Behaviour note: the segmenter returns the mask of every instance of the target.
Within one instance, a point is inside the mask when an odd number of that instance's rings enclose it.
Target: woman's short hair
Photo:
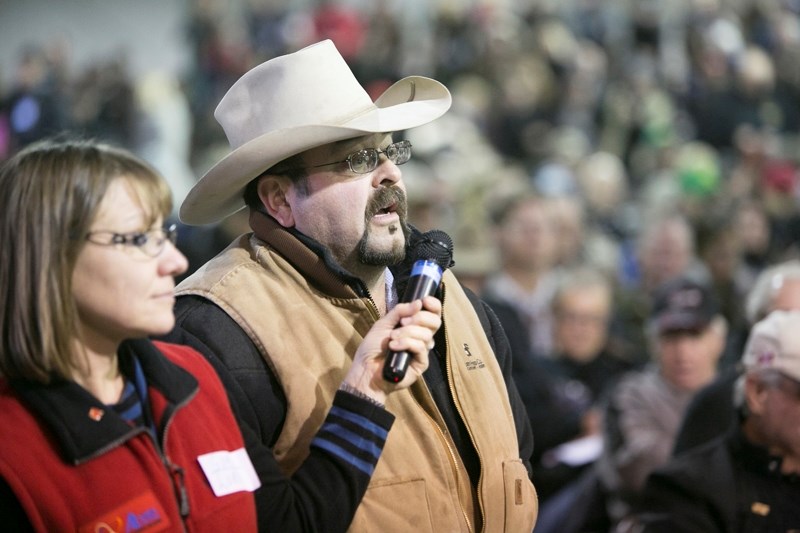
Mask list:
[[[23,379],[47,383],[54,377],[70,379],[79,353],[75,353],[75,338],[79,339],[77,310],[72,293],[72,278],[77,258],[85,243],[85,238],[111,182],[117,179],[126,180],[134,197],[140,204],[150,225],[171,213],[171,195],[168,185],[152,167],[124,149],[90,140],[68,139],[49,139],[27,147],[0,165],[0,240],[5,250],[0,265],[0,373],[8,379]]]

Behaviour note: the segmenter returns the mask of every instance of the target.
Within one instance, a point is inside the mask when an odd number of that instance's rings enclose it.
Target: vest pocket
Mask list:
[[[530,532],[535,524],[538,513],[538,497],[534,487],[529,479],[527,470],[521,460],[516,459],[503,462],[503,475],[505,494],[505,532]]]
[[[431,519],[431,509],[424,479],[416,479],[394,482],[390,482],[378,485],[371,484],[368,489],[357,511],[349,531],[354,532],[376,531],[376,524],[380,524],[380,530],[384,532],[409,532],[434,533],[434,528]]]

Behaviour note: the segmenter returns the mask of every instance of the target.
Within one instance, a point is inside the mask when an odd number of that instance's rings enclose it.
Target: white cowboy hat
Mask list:
[[[248,182],[280,161],[314,147],[367,134],[400,131],[425,124],[443,115],[451,105],[451,94],[441,83],[425,77],[413,76],[404,78],[392,85],[374,103],[358,82],[332,42],[325,40],[293,53],[272,59],[254,68],[242,76],[223,97],[214,114],[224,130],[232,151],[213,166],[191,189],[180,208],[180,218],[185,224],[199,225],[217,222],[244,207],[243,191]]]

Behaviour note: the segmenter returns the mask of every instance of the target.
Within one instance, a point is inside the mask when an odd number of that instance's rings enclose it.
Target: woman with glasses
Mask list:
[[[440,323],[440,303],[434,298],[397,307],[366,334],[328,417],[312,445],[312,454],[290,479],[283,476],[269,450],[258,446],[250,435],[242,435],[223,386],[211,365],[191,348],[147,339],[170,331],[174,324],[174,277],[187,270],[187,260],[175,246],[175,227],[163,227],[172,204],[167,183],[144,162],[123,150],[92,141],[46,141],[27,148],[0,166],[0,238],[5,252],[0,263],[0,519],[3,529],[18,531],[131,531],[150,528],[154,531],[251,531],[271,525],[290,532],[306,529],[325,502],[308,496],[308,487],[321,478],[351,495],[352,514],[367,486],[394,418],[381,407],[388,393],[408,386],[426,369],[428,348]],[[415,357],[407,377],[398,387],[379,378],[385,350],[409,351]],[[268,516],[276,501],[282,504],[283,514]]]

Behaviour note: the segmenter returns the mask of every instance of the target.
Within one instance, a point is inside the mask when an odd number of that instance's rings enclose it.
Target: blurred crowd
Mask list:
[[[415,155],[402,169],[408,190],[412,222],[421,229],[441,228],[451,234],[455,243],[455,270],[462,280],[490,300],[507,324],[520,359],[551,362],[559,352],[603,352],[603,364],[594,370],[585,391],[567,387],[554,406],[596,403],[608,378],[645,365],[652,358],[645,329],[656,288],[680,275],[710,288],[727,325],[719,367],[735,366],[749,330],[743,303],[763,269],[799,256],[800,215],[800,0],[559,0],[319,1],[300,5],[280,0],[249,0],[235,17],[222,2],[192,0],[185,30],[193,51],[193,69],[185,74],[154,73],[133,80],[122,57],[114,56],[81,72],[74,72],[60,42],[34,43],[20,53],[17,69],[0,88],[0,159],[43,136],[67,128],[124,144],[155,165],[171,183],[178,205],[192,183],[227,149],[224,134],[213,118],[213,109],[233,82],[255,64],[330,37],[368,91],[377,94],[399,77],[414,74],[438,78],[452,91],[454,106],[442,119],[407,133]],[[247,226],[234,216],[223,227],[185,228],[179,242],[195,268]],[[573,436],[596,432],[596,417],[575,419]],[[595,298],[587,310],[576,309],[570,285]],[[568,381],[579,371],[564,365],[553,372]],[[564,346],[590,336],[589,347]],[[569,438],[553,436],[553,447]],[[532,392],[532,402],[547,402]]]
[[[445,83],[454,95],[454,106],[446,118],[411,135],[415,158],[404,170],[418,226],[439,226],[451,232],[456,242],[457,269],[477,282],[499,264],[491,228],[491,210],[522,191],[532,191],[547,199],[558,246],[555,263],[590,258],[622,284],[636,283],[642,275],[635,243],[651,221],[666,214],[681,213],[691,225],[698,259],[716,258],[709,269],[715,277],[738,275],[741,291],[757,269],[794,251],[800,138],[800,26],[797,0],[688,0],[670,3],[574,0],[396,2],[320,1],[309,5],[270,0],[249,0],[234,17],[222,3],[196,0],[191,3],[184,32],[193,50],[193,69],[181,74],[155,72],[133,79],[120,52],[75,73],[64,42],[33,43],[20,52],[16,71],[3,76],[0,158],[47,133],[70,128],[127,145],[154,163],[171,181],[177,201],[225,147],[225,138],[211,113],[229,86],[252,65],[327,37],[333,39],[364,85],[376,93],[397,78],[411,74],[429,75]]]

